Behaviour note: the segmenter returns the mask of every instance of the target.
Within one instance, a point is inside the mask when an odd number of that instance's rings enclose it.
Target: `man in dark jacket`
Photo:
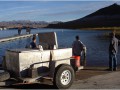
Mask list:
[[[117,69],[117,57],[116,57],[118,50],[118,44],[119,40],[115,37],[115,33],[111,33],[110,38],[109,52],[109,70],[114,71],[112,70],[116,71]]]
[[[79,36],[76,36],[76,39],[73,43],[72,48],[73,52],[72,50],[73,54],[73,55],[77,56],[81,56],[81,54],[84,49],[85,45],[80,41]]]
[[[36,38],[37,37],[33,36],[32,41],[30,44],[30,48],[35,49],[39,48],[38,47],[36,44]]]

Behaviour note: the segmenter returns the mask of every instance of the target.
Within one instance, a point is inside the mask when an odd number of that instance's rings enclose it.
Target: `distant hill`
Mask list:
[[[12,21],[4,21],[0,22],[0,28],[6,27],[7,28],[16,28],[20,26],[22,26],[24,28],[30,26],[28,27],[35,28],[42,28],[48,26],[50,24],[56,24],[60,22],[60,21],[47,22],[43,21],[36,21],[24,20],[20,20],[16,21],[14,20]]]
[[[115,4],[109,6],[104,8],[100,9],[97,11],[91,14],[79,19],[67,22],[61,23],[63,22],[61,22],[57,24],[49,24],[47,28],[69,28],[73,29],[82,28],[89,28],[104,27],[120,27],[120,5],[119,5],[115,3]]]

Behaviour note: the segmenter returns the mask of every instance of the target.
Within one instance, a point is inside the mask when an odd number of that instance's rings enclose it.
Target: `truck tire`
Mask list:
[[[75,76],[74,71],[72,67],[68,65],[63,65],[56,71],[55,75],[54,80],[53,82],[56,87],[60,89],[65,89],[69,88],[72,84],[74,80]]]
[[[0,70],[0,81],[4,81],[10,78],[10,74],[7,72],[3,70]]]

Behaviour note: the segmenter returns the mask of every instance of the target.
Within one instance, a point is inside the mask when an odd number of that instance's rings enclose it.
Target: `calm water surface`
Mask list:
[[[87,49],[87,65],[92,66],[90,65],[95,66],[108,66],[108,51],[109,41],[108,39],[98,38],[96,37],[99,35],[101,35],[105,33],[109,32],[111,31],[99,31],[87,30],[89,31],[83,30],[77,30],[61,29],[33,29],[32,28],[31,33],[35,33],[33,34],[40,32],[51,32],[53,31],[57,33],[58,41],[59,48],[63,48],[70,47],[72,46],[72,42],[75,40],[75,36],[78,35],[80,36],[80,40],[86,45]],[[21,39],[13,41],[8,42],[0,43],[0,62],[1,60],[1,56],[5,55],[5,51],[8,49],[19,48],[23,48],[28,44],[31,42],[31,38],[23,38],[25,39]],[[0,31],[0,38],[1,38],[17,35],[17,30],[13,30],[15,29],[11,30]],[[118,64],[120,64],[120,58],[119,60],[120,55],[120,51],[119,50],[118,57]],[[22,34],[25,34],[25,30],[22,30]],[[37,44],[39,44],[38,39],[37,40]]]

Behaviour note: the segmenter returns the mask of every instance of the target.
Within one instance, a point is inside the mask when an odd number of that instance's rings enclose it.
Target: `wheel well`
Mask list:
[[[62,65],[67,65],[71,66],[68,64],[62,64],[58,65],[55,69],[56,72]]]
[[[71,66],[68,64],[62,64],[58,65],[55,69],[54,76],[54,78],[58,70],[61,66],[66,65]]]

